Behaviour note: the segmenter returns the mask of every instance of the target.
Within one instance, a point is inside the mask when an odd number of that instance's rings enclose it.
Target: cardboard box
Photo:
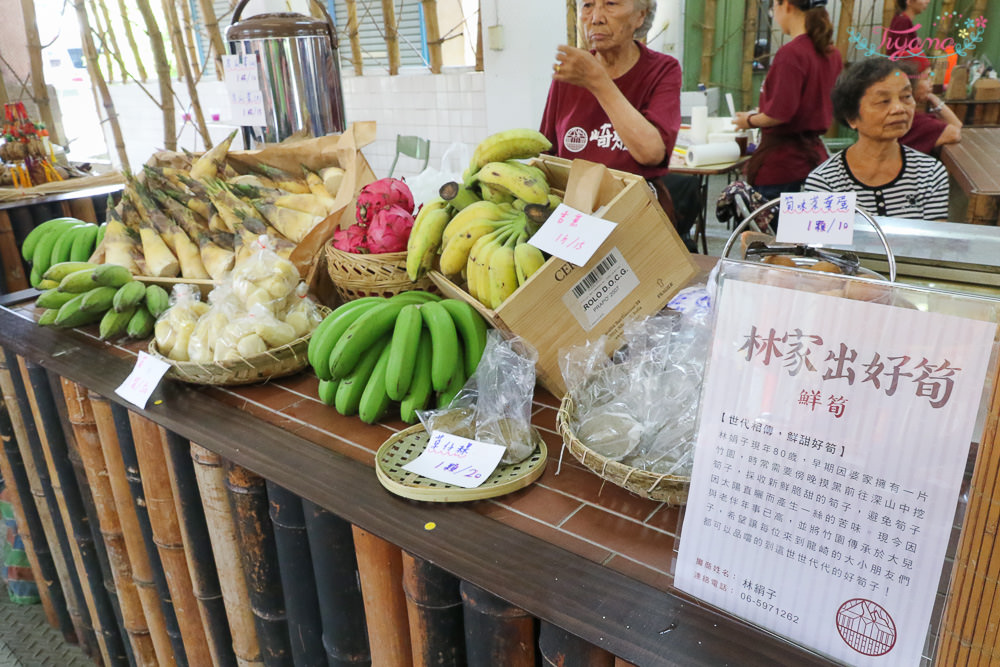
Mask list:
[[[659,311],[697,272],[691,256],[643,178],[590,162],[546,157],[531,162],[545,171],[553,188],[565,191],[565,204],[619,224],[586,265],[580,268],[553,256],[495,311],[484,306],[441,273],[432,271],[431,277],[445,296],[468,301],[496,328],[523,338],[538,350],[537,380],[557,397],[566,392],[559,366],[561,351],[608,335],[610,353],[619,345],[626,319],[647,317]]]

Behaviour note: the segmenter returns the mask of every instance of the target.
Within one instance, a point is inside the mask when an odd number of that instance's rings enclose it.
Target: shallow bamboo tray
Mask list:
[[[479,487],[468,489],[431,479],[405,470],[401,467],[421,455],[430,437],[423,426],[418,424],[397,433],[384,442],[376,453],[376,475],[382,485],[391,492],[410,499],[437,502],[456,502],[476,500],[499,496],[524,488],[536,480],[544,471],[547,458],[547,448],[539,438],[539,445],[530,457],[516,464],[499,465]]]
[[[270,349],[261,354],[250,357],[209,363],[183,362],[172,360],[159,353],[155,339],[150,341],[148,350],[150,354],[170,364],[170,368],[164,376],[188,383],[231,386],[255,383],[296,373],[308,365],[307,353],[311,332],[283,346]],[[326,317],[331,311],[324,306],[317,305],[322,317]]]
[[[405,291],[419,290],[440,293],[428,275],[416,281],[411,281],[406,271],[406,252],[367,254],[347,253],[336,248],[329,242],[326,247],[327,269],[334,287],[342,301],[348,301],[367,296],[390,297]]]
[[[682,505],[686,503],[691,477],[648,472],[607,458],[584,445],[575,435],[570,424],[571,417],[576,411],[571,397],[567,394],[563,398],[557,414],[557,429],[563,438],[564,445],[581,463],[604,479],[624,488],[644,498],[665,502],[672,505]]]

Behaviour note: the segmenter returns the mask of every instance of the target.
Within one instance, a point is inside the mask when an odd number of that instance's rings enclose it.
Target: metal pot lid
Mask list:
[[[231,25],[227,31],[227,39],[232,41],[256,39],[320,36],[330,36],[329,25],[325,21],[297,13],[282,12],[259,14],[239,21]]]

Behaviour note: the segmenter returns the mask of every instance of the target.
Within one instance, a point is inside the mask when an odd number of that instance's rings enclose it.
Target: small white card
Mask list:
[[[229,55],[223,57],[224,71],[224,83],[229,101],[231,122],[242,125],[257,126],[265,124],[264,113],[263,95],[260,85],[256,55]]]
[[[132,371],[122,384],[114,392],[131,403],[141,408],[145,408],[146,402],[170,366],[167,362],[140,351],[136,364]]]
[[[236,55],[224,55],[223,59],[224,73],[224,84],[227,91],[260,91],[257,59],[255,55],[244,56]]]
[[[536,233],[529,239],[529,243],[543,251],[578,266],[584,266],[616,227],[616,223],[583,213],[561,203]]]
[[[482,484],[492,473],[499,463],[506,449],[502,446],[467,439],[439,431],[432,431],[424,452],[417,458],[403,466],[404,469],[435,480],[466,488],[475,488]]]
[[[810,245],[851,245],[853,241],[853,227],[856,204],[856,192],[799,192],[781,194],[781,199],[776,240],[782,243],[800,243]]]
[[[264,117],[263,93],[259,91],[238,91],[229,93],[229,100],[231,116],[231,122],[242,125],[257,126],[266,124]]]

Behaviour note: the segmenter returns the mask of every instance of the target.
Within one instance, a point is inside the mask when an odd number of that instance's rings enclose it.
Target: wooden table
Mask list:
[[[997,225],[1000,212],[1000,142],[1000,128],[974,128],[963,128],[961,143],[942,146],[941,159],[950,175],[968,197],[968,203],[965,215],[965,222],[976,224]]]
[[[742,156],[738,160],[731,162],[693,167],[682,164],[670,164],[670,173],[681,175],[692,175],[699,178],[699,195],[700,201],[699,212],[695,222],[695,242],[701,241],[702,252],[708,255],[706,225],[708,201],[708,185],[709,177],[713,175],[726,175],[731,182],[733,176],[749,160],[749,156]]]

